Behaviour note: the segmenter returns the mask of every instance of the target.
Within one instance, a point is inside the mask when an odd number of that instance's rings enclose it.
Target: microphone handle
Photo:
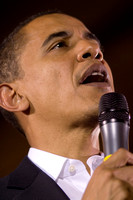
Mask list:
[[[100,126],[101,133],[103,145],[103,149],[105,156],[107,156],[114,153],[115,152],[120,148],[124,148],[128,150],[129,149],[128,140],[130,125],[129,127],[128,123],[120,122],[116,122],[117,121],[113,122],[109,122]]]

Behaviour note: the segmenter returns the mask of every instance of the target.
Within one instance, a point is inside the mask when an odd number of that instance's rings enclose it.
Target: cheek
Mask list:
[[[51,106],[51,108],[61,106],[66,99],[68,99],[68,94],[70,91],[70,79],[68,82],[68,72],[66,72],[62,67],[62,70],[56,70],[52,67],[48,67],[50,68],[46,70],[47,69],[42,68],[42,70],[35,71],[31,71],[33,72],[26,75],[24,82],[25,86],[26,93],[27,91],[27,96],[32,105],[35,107],[39,105],[44,107],[47,108]]]

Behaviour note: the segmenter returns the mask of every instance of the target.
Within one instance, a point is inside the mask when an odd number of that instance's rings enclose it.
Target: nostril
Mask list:
[[[95,59],[99,59],[103,56],[99,53],[98,53],[95,58]]]
[[[87,58],[91,56],[91,53],[86,53],[82,55],[82,58]]]

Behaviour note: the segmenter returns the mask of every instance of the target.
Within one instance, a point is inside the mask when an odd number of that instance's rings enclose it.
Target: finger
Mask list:
[[[122,167],[126,165],[133,165],[133,154],[125,149],[122,148],[120,149],[116,152],[107,160],[102,164],[107,167],[112,168]]]
[[[110,195],[110,199],[115,200],[122,199],[126,199],[130,200],[130,199],[132,200],[133,198],[133,188],[127,183],[123,181],[117,180],[119,179],[114,179],[112,186],[112,189]]]
[[[126,166],[124,167],[115,169],[114,171],[113,169],[113,174],[115,177],[120,179],[121,180],[125,181],[131,185],[132,187],[133,185],[133,166]]]

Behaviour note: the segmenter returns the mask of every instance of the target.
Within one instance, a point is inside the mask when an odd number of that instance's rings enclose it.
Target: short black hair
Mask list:
[[[24,77],[24,72],[21,67],[19,63],[19,59],[23,50],[23,49],[27,42],[27,40],[26,33],[21,29],[35,19],[44,15],[52,14],[57,13],[63,14],[64,13],[59,10],[55,9],[53,10],[49,10],[40,12],[29,17],[24,21],[19,24],[5,39],[0,46],[0,84],[5,83],[9,83],[22,78]],[[6,110],[1,107],[0,106],[0,111],[5,119],[10,123],[20,132],[25,135],[24,132],[24,131],[19,122],[17,118],[14,113]]]

